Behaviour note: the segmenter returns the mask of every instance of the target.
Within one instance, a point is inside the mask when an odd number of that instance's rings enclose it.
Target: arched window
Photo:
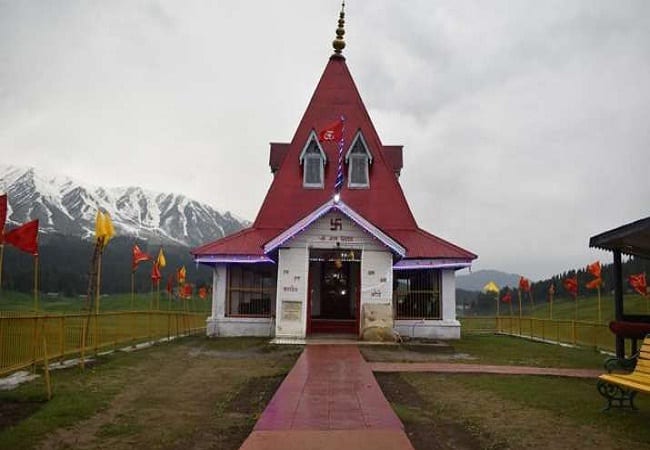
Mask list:
[[[300,156],[300,162],[303,166],[303,187],[308,188],[324,188],[324,167],[326,160],[326,156],[318,141],[318,139],[313,129],[308,140]]]
[[[348,164],[348,188],[369,188],[369,166],[372,162],[372,156],[366,144],[361,131],[358,131],[346,155],[346,161]]]

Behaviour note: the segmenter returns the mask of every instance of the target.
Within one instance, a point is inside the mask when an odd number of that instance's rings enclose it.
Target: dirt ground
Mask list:
[[[36,448],[47,449],[225,449],[235,449],[239,447],[299,354],[300,349],[286,347],[274,350],[266,346],[254,345],[249,347],[223,348],[208,339],[190,338],[186,342],[160,346],[142,351],[142,356],[137,361],[109,374],[120,379],[98,379],[98,383],[122,383],[121,388],[106,408],[68,428],[59,428],[48,434]],[[11,403],[7,401],[1,412],[15,422],[30,414],[32,405],[27,404],[10,411]]]

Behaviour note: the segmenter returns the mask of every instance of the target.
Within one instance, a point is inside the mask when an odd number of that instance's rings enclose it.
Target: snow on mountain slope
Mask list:
[[[86,185],[65,176],[45,174],[32,168],[0,165],[0,193],[8,194],[8,227],[38,218],[41,233],[59,233],[88,239],[93,235],[95,218],[98,208],[106,210],[112,218],[117,234],[138,237],[142,239],[192,246],[203,244],[239,230],[249,224],[228,212],[222,212],[181,195],[153,192],[137,187],[124,187],[108,188]]]

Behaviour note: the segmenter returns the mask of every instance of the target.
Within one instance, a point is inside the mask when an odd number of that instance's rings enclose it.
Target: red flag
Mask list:
[[[586,283],[585,286],[588,289],[598,289],[602,284],[602,278],[598,277],[599,278],[594,278],[594,279]]]
[[[191,298],[193,290],[192,289],[192,285],[188,283],[189,284],[185,284],[183,288],[183,294],[185,298]]]
[[[170,274],[167,281],[166,290],[169,294],[172,294],[173,292],[174,280],[174,274]]]
[[[631,287],[638,293],[643,296],[648,296],[647,289],[647,282],[645,273],[639,273],[641,274],[631,275],[628,277],[628,281]]]
[[[572,278],[567,278],[563,280],[563,285],[565,289],[566,290],[567,290],[574,299],[576,299],[578,294],[578,284],[577,275]]]
[[[501,297],[501,301],[504,303],[511,303],[512,299],[511,293],[512,292],[508,291]]]
[[[16,247],[22,251],[36,255],[38,254],[38,226],[39,222],[37,218],[36,220],[26,223],[19,227],[9,231],[4,234],[4,241],[7,243]]]
[[[522,276],[521,275],[519,282],[519,289],[523,292],[529,292],[530,290],[530,281],[524,277]]]
[[[201,299],[205,299],[207,296],[207,291],[206,287],[200,287],[198,291],[198,295]]]
[[[340,119],[330,124],[319,132],[318,135],[319,141],[337,141],[341,140],[343,136],[343,132],[344,122]]]
[[[154,263],[152,269],[151,278],[153,282],[159,282],[159,281],[162,277],[160,272],[159,267],[157,263]]]
[[[152,260],[151,255],[147,254],[140,249],[138,245],[134,245],[132,251],[132,270],[135,271],[139,263],[147,261]]]
[[[587,266],[587,270],[590,274],[596,278],[601,278],[601,266],[600,261],[597,261]]]
[[[0,245],[3,241],[3,237],[4,227],[6,222],[7,208],[7,196],[8,195],[4,194],[0,196]]]

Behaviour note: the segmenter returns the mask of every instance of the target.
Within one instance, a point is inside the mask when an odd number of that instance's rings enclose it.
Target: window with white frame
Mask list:
[[[348,164],[348,187],[353,188],[369,188],[369,166],[372,161],[372,156],[360,131],[359,131],[355,137],[351,146],[346,156],[346,160]]]
[[[315,132],[312,131],[309,139],[300,156],[300,162],[303,166],[303,186],[307,188],[323,188],[324,184],[324,167],[326,159],[325,154],[318,142]]]

